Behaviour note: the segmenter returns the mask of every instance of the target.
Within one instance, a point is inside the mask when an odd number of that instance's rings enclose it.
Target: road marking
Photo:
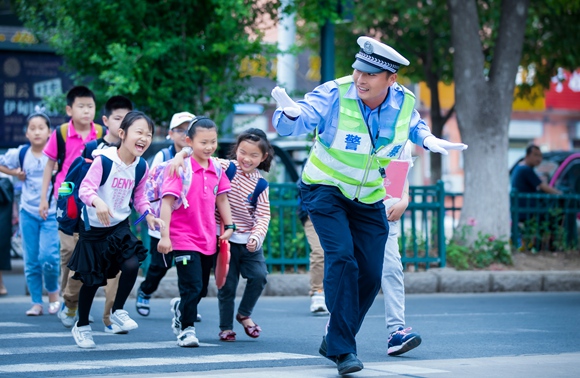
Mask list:
[[[166,349],[169,348],[178,348],[176,341],[164,341],[162,342],[145,342],[123,343],[97,344],[96,351],[107,351],[130,350]],[[85,352],[89,351],[86,349],[79,348],[76,344],[72,343],[72,345],[51,346],[39,347],[34,347],[34,353],[56,353]],[[30,354],[31,350],[30,347],[16,347],[14,348],[0,348],[0,355],[11,355]],[[217,347],[218,344],[200,343],[200,346],[205,347]],[[72,342],[72,336],[70,335]]]
[[[0,327],[12,328],[13,327],[34,327],[38,325],[28,324],[30,323],[11,322],[0,322]]]
[[[16,364],[0,366],[0,373],[20,373],[31,372],[35,373],[42,372],[61,371],[94,370],[121,367],[135,367],[142,368],[148,366],[161,366],[176,365],[221,363],[234,362],[262,361],[300,359],[304,359],[321,358],[318,356],[287,353],[254,353],[252,354],[222,354],[205,356],[170,358],[142,358],[107,360],[88,360],[63,363],[54,363],[48,364],[44,363],[32,364]]]
[[[17,339],[21,339],[36,338],[43,339],[53,337],[72,337],[71,331],[65,331],[63,332],[38,332],[16,333],[0,334],[0,340]],[[93,331],[93,336],[115,336],[114,334],[110,334],[102,332]]]

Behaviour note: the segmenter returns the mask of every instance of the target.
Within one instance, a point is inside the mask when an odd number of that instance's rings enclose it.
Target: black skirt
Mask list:
[[[80,280],[86,285],[91,286],[106,286],[108,278],[114,278],[118,273],[124,261],[135,255],[141,263],[147,256],[147,251],[142,242],[131,231],[127,219],[114,226],[105,228],[91,227],[90,231],[85,231],[84,223],[80,223],[79,239],[72,256],[67,266],[71,270],[75,272],[72,278]]]

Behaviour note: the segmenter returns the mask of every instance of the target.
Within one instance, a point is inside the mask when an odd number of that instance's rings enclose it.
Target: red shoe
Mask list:
[[[249,337],[254,338],[258,338],[260,335],[261,329],[256,323],[252,326],[242,324],[244,320],[250,319],[250,317],[246,316],[242,316],[239,314],[236,315],[236,319],[244,328],[245,332]]]
[[[219,334],[220,341],[231,342],[236,341],[236,333],[230,330],[226,330],[228,331],[221,331]]]

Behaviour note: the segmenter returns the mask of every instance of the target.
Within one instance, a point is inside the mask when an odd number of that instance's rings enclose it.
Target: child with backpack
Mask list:
[[[261,329],[250,317],[257,302],[267,282],[267,270],[262,246],[268,229],[270,218],[270,207],[268,190],[263,190],[260,194],[256,193],[256,188],[262,185],[265,181],[258,170],[269,171],[274,152],[263,130],[252,128],[241,133],[237,138],[230,155],[230,161],[222,161],[223,166],[236,167],[236,172],[231,181],[232,190],[228,194],[228,198],[232,211],[232,218],[237,227],[230,240],[230,256],[229,269],[225,284],[218,292],[220,319],[220,327],[219,340],[224,341],[235,341],[236,334],[233,329],[235,298],[240,275],[248,280],[235,318],[242,326],[249,337],[256,338],[260,336]]]
[[[217,128],[214,122],[206,117],[196,117],[188,126],[186,142],[193,152],[190,158],[184,159],[185,167],[179,175],[171,175],[167,165],[159,165],[156,170],[163,168],[162,180],[153,171],[148,183],[156,177],[151,186],[159,192],[156,196],[161,199],[160,218],[169,226],[161,230],[161,238],[157,247],[159,252],[165,254],[173,251],[177,271],[180,296],[178,311],[174,311],[173,332],[179,331],[176,344],[183,347],[195,347],[199,346],[194,325],[197,313],[197,306],[202,297],[205,285],[203,277],[208,277],[213,263],[213,256],[216,251],[216,231],[215,212],[216,206],[225,224],[225,232],[220,237],[221,241],[229,239],[235,229],[235,224],[232,224],[231,213],[227,193],[230,189],[229,181],[220,166],[212,157],[217,147]],[[175,325],[179,325],[179,329],[175,329]]]
[[[100,138],[105,134],[106,129],[102,126],[94,123],[95,109],[95,97],[93,92],[85,86],[74,86],[66,95],[67,106],[66,111],[71,118],[69,122],[58,126],[52,133],[43,151],[48,158],[43,175],[39,212],[41,219],[47,219],[49,206],[58,198],[58,190],[64,180],[73,161],[80,156],[87,142]],[[59,318],[64,326],[68,328],[72,327],[77,317],[78,295],[82,282],[70,280],[72,275],[67,266],[78,239],[78,233],[67,234],[61,230],[59,225],[61,276],[60,285],[64,301],[58,313]],[[48,189],[52,182],[54,197],[47,195]],[[56,168],[57,173],[53,177],[53,172]]]
[[[223,341],[236,341],[236,334],[233,329],[235,297],[240,275],[247,279],[246,287],[235,318],[243,327],[246,334],[253,339],[260,336],[261,328],[249,318],[267,282],[267,269],[262,247],[268,229],[270,218],[270,207],[267,187],[267,183],[258,170],[269,171],[274,155],[274,151],[264,132],[258,129],[252,128],[240,133],[232,149],[230,156],[231,160],[219,160],[231,181],[231,189],[227,195],[231,208],[233,222],[236,226],[230,241],[230,257],[229,268],[225,284],[218,292],[221,331],[218,338]],[[181,161],[183,153],[177,155],[172,164],[172,171],[183,165]]]
[[[26,136],[30,143],[8,151],[5,155],[0,156],[0,171],[17,177],[24,181],[22,188],[19,216],[19,223],[23,246],[26,280],[32,303],[32,307],[25,314],[29,316],[38,316],[43,314],[43,282],[49,297],[48,314],[56,314],[60,307],[59,298],[59,243],[56,237],[58,226],[55,216],[56,211],[54,200],[48,211],[45,219],[41,218],[38,212],[44,167],[49,159],[42,153],[50,135],[51,130],[49,117],[40,111],[29,115],[25,129]],[[44,192],[49,192],[53,189],[49,187]]]
[[[83,282],[79,295],[78,320],[72,329],[72,334],[77,345],[82,348],[94,348],[95,344],[92,337],[92,330],[89,324],[89,313],[97,289],[107,284],[107,278],[114,278],[121,271],[118,288],[109,320],[124,331],[129,331],[139,327],[123,308],[137,277],[140,261],[144,260],[147,252],[142,243],[130,230],[128,219],[131,213],[130,203],[146,220],[149,228],[164,227],[164,222],[150,213],[150,204],[145,195],[145,186],[147,171],[147,163],[141,157],[151,143],[154,127],[153,122],[143,112],[133,111],[126,115],[119,128],[120,146],[94,151],[94,161],[90,165],[78,191],[78,196],[84,204],[79,226],[79,239],[68,265],[68,269],[75,272],[72,278]]]
[[[99,139],[88,142],[81,156],[92,161],[93,157],[93,151],[99,149],[103,149],[119,143],[119,138],[118,131],[123,120],[127,113],[133,110],[133,103],[127,98],[121,95],[117,95],[109,98],[105,104],[102,120],[107,129],[107,134]],[[105,304],[103,314],[104,331],[107,333],[118,334],[127,333],[110,321],[110,312],[114,302],[118,285],[120,273],[115,278],[107,279],[107,284],[104,289],[105,293]]]
[[[149,303],[151,296],[157,289],[161,280],[172,266],[173,252],[169,252],[166,256],[157,252],[157,246],[161,236],[158,230],[149,230],[150,242],[150,252],[151,258],[145,279],[138,288],[136,298],[136,307],[137,313],[143,316],[148,316],[150,312],[150,305]],[[173,115],[169,127],[169,132],[168,137],[174,142],[168,147],[164,148],[157,153],[150,165],[151,171],[158,165],[171,159],[185,147],[187,146],[186,141],[187,128],[189,124],[196,116],[188,112],[181,112]],[[177,302],[173,301],[174,305]]]

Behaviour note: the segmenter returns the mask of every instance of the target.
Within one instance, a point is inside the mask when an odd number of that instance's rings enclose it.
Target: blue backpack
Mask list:
[[[84,204],[79,198],[78,190],[91,165],[94,160],[88,158],[78,157],[72,163],[66,176],[64,181],[58,191],[57,209],[56,216],[59,226],[59,230],[66,234],[71,235],[79,231],[79,223],[81,211],[83,212],[85,221],[85,231],[90,230],[90,225],[88,221],[88,213]],[[136,174],[135,185],[133,189],[132,200],[134,195],[135,190],[145,174],[147,166],[145,159],[140,158],[136,168]],[[111,171],[113,163],[111,159],[101,155],[103,170],[100,187],[106,182]]]
[[[257,205],[258,197],[268,186],[268,182],[264,178],[260,177],[253,192],[249,194],[247,200],[254,209]],[[230,181],[234,178],[237,172],[237,166],[231,161],[226,170],[226,175]]]

